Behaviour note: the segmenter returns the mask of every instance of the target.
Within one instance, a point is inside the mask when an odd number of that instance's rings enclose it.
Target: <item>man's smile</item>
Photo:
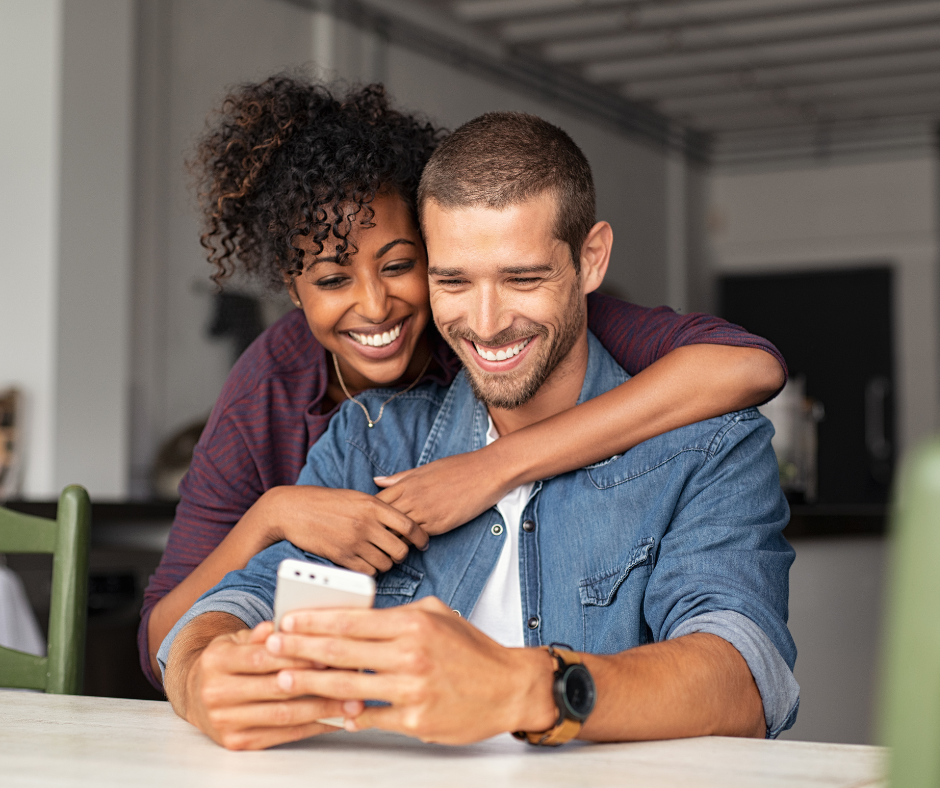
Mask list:
[[[536,334],[504,345],[489,345],[463,338],[468,355],[479,369],[485,372],[492,373],[508,372],[520,366],[533,347],[538,344],[539,335]]]

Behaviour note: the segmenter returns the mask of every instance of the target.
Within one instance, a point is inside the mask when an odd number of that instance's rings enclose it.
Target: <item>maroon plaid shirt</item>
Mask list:
[[[164,555],[145,592],[138,637],[141,665],[150,682],[160,687],[149,666],[147,626],[154,605],[185,578],[212,552],[246,511],[270,487],[295,484],[310,447],[324,433],[332,413],[321,413],[320,404],[327,386],[326,354],[309,330],[301,310],[290,313],[265,331],[242,355],[230,373],[194,453],[192,465],[179,487],[181,497]],[[691,344],[716,344],[760,348],[772,354],[786,370],[784,358],[771,343],[717,317],[700,314],[679,315],[668,307],[646,308],[594,293],[588,299],[589,328],[629,374],[634,375],[674,349]],[[448,384],[460,369],[456,357],[438,336],[434,354],[441,368],[435,378]]]

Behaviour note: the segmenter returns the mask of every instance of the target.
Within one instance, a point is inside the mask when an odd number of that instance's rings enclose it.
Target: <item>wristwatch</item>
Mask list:
[[[553,684],[553,696],[559,711],[559,716],[555,725],[547,731],[537,732],[514,731],[513,736],[534,745],[555,746],[563,744],[578,735],[585,721],[593,710],[596,699],[596,688],[591,674],[583,664],[580,655],[576,653],[567,644],[553,643],[545,648],[556,663]]]

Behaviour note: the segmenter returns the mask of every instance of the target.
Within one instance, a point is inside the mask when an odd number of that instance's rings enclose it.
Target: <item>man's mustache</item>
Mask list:
[[[454,341],[465,339],[478,345],[498,347],[535,336],[548,337],[548,329],[540,324],[530,323],[522,326],[515,326],[505,329],[490,339],[484,339],[467,327],[453,326],[448,329],[448,337]]]

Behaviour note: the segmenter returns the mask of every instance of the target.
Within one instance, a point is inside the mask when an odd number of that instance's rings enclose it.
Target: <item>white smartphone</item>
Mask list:
[[[367,575],[335,567],[292,559],[284,559],[278,567],[274,609],[276,629],[280,629],[280,622],[284,615],[295,610],[342,607],[371,608],[375,598],[375,581]],[[318,722],[343,728],[344,721],[342,717],[318,719]]]

